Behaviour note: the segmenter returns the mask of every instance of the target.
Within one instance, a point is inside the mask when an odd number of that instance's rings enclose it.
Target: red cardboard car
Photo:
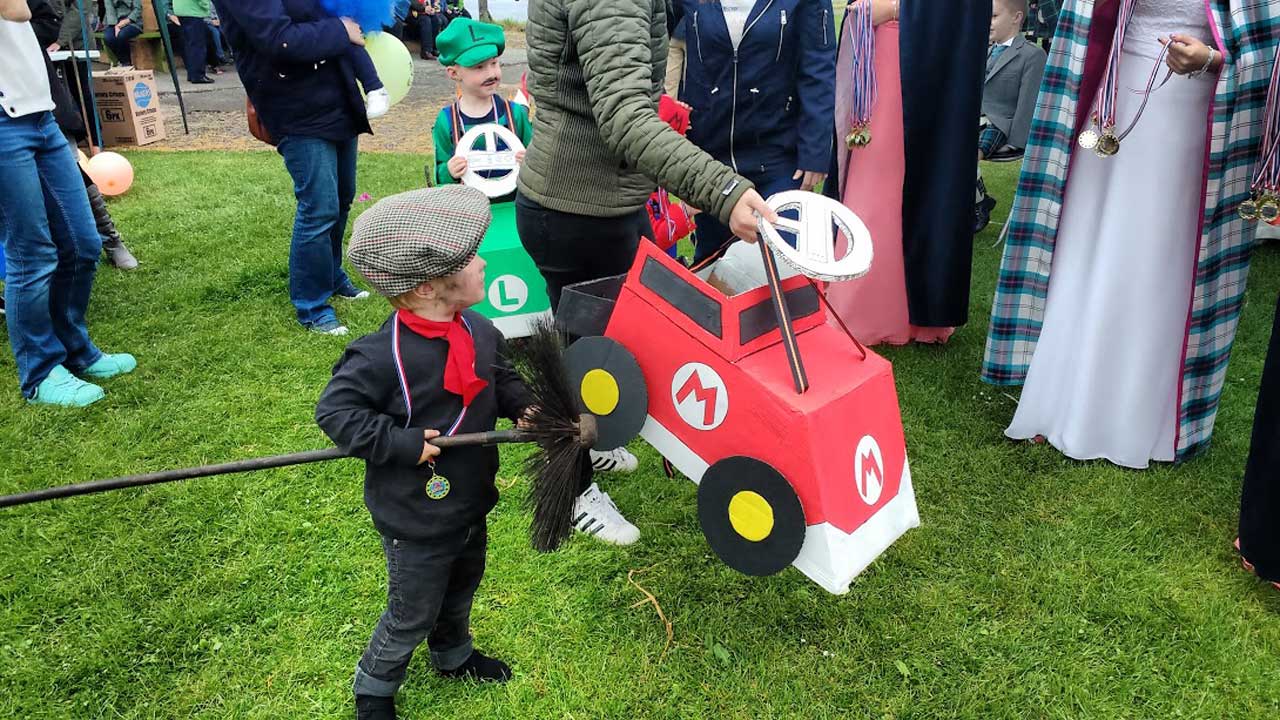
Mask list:
[[[875,353],[861,351],[841,329],[829,325],[815,286],[803,275],[782,281],[799,349],[808,372],[810,389],[796,393],[767,285],[728,297],[648,242],[644,242],[628,275],[566,287],[557,318],[564,330],[582,337],[568,351],[570,374],[585,409],[600,417],[602,442],[617,446],[638,432],[679,470],[698,483],[698,516],[704,534],[719,557],[731,567],[750,575],[769,575],[792,564],[831,593],[846,593],[852,579],[908,529],[919,525],[891,364]]]

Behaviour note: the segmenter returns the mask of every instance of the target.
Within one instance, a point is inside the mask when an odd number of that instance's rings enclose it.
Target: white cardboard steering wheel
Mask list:
[[[760,216],[757,223],[761,238],[792,267],[811,278],[828,281],[850,280],[866,274],[870,269],[873,251],[869,230],[857,215],[840,202],[813,192],[794,190],[773,194],[766,202],[777,212],[793,210],[798,211],[798,220],[780,217],[776,223],[770,223]],[[779,233],[778,227],[795,234],[797,246],[792,248]],[[841,234],[848,242],[847,250],[836,258],[837,242]]]
[[[481,191],[489,198],[498,198],[514,192],[517,187],[519,164],[516,160],[516,152],[526,150],[519,137],[505,126],[494,123],[487,123],[470,128],[458,141],[453,157],[466,157],[468,164],[467,171],[460,180],[463,184]],[[483,177],[479,171],[509,171],[497,177]],[[497,150],[499,139],[509,148],[503,151]],[[483,139],[483,147],[476,148],[479,139]]]

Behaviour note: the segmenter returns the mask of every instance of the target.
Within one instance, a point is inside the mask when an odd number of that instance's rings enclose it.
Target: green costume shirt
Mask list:
[[[527,148],[531,143],[533,136],[533,128],[526,108],[518,103],[506,102],[496,96],[494,110],[484,117],[474,117],[464,114],[460,110],[456,113],[462,120],[462,126],[455,135],[453,126],[454,104],[445,107],[439,113],[433,129],[433,140],[435,156],[435,180],[438,185],[460,182],[451,176],[447,167],[448,160],[453,157],[456,147],[455,137],[459,138],[468,130],[478,125],[495,122],[513,131]],[[511,121],[507,117],[507,107],[511,112]],[[506,149],[503,145],[497,149]]]

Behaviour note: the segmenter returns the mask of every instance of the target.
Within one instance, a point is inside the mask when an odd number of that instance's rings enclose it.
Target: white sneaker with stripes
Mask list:
[[[593,469],[600,472],[612,472],[629,473],[635,471],[638,466],[638,459],[623,446],[609,451],[602,451],[590,450],[590,456]]]
[[[641,537],[638,528],[626,520],[621,514],[607,493],[600,491],[597,484],[593,484],[575,500],[573,521],[574,527],[580,531],[609,543],[623,546],[633,544]]]

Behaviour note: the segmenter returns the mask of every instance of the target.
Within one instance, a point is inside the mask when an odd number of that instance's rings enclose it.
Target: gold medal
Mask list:
[[[1256,199],[1251,199],[1243,202],[1238,206],[1238,213],[1242,219],[1250,222],[1258,220],[1259,215],[1259,209]]]
[[[1274,222],[1280,218],[1280,202],[1275,195],[1269,193],[1263,197],[1258,206],[1257,215],[1258,219],[1269,224]]]
[[[432,500],[441,500],[449,494],[451,488],[449,480],[440,475],[434,474],[427,482],[425,488],[425,493],[428,498]]]
[[[865,126],[859,126],[853,128],[846,137],[846,142],[849,149],[853,149],[856,147],[862,147],[869,144],[871,138],[869,129]]]
[[[1113,156],[1118,153],[1120,146],[1120,139],[1112,132],[1108,129],[1098,140],[1095,149],[1095,153],[1100,157],[1104,158]]]
[[[1090,128],[1082,132],[1077,140],[1080,147],[1086,150],[1092,150],[1096,148],[1099,140],[1099,135],[1094,129]]]

